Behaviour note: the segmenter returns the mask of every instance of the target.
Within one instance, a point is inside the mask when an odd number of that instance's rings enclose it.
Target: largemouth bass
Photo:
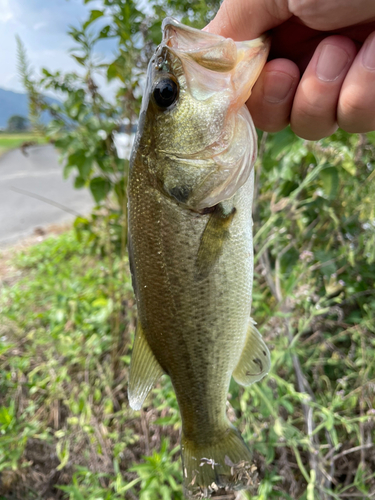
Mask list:
[[[226,402],[231,375],[239,384],[248,385],[261,379],[267,374],[270,365],[269,352],[250,316],[253,272],[252,220],[253,166],[256,155],[256,133],[245,103],[267,57],[269,44],[265,37],[247,42],[238,42],[185,26],[168,17],[163,24],[163,40],[150,61],[137,134],[132,152],[129,185],[129,251],[132,275],[138,310],[138,319],[129,377],[129,401],[132,409],[140,409],[155,381],[164,373],[170,376],[175,390],[182,418],[182,457],[185,493],[188,498],[203,498],[220,491],[247,489],[252,483],[251,454],[238,432],[230,423],[226,415]]]

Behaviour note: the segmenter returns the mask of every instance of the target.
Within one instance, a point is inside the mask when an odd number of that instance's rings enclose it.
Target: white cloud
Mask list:
[[[74,45],[73,40],[66,34],[70,25],[76,25],[81,21],[87,18],[89,10],[102,4],[96,0],[84,6],[83,0],[23,0],[0,0],[0,87],[20,92],[24,92],[17,71],[17,51],[15,39],[16,34],[20,36],[26,48],[28,57],[33,68],[38,70],[44,67],[52,71],[61,70],[62,72],[79,71],[80,67],[69,55],[69,51]],[[109,54],[113,53],[115,41],[104,41],[99,44],[98,50],[102,59],[107,59]]]
[[[47,23],[45,22],[40,22],[35,24],[34,23],[33,29],[36,31],[47,26]]]
[[[9,21],[14,17],[14,13],[12,11],[9,0],[0,0],[0,21],[1,23],[5,23]]]

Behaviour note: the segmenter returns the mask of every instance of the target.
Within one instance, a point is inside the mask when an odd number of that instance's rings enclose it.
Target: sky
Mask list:
[[[24,91],[17,72],[17,52],[15,35],[19,35],[24,43],[31,66],[36,70],[44,67],[52,71],[57,70],[66,71],[79,70],[79,66],[69,54],[69,49],[74,47],[73,40],[66,34],[70,25],[78,25],[80,21],[86,19],[88,11],[101,3],[94,0],[84,6],[83,0],[0,0],[0,88],[20,92]],[[104,41],[98,48],[100,55],[105,59],[111,56],[114,51],[114,41]]]

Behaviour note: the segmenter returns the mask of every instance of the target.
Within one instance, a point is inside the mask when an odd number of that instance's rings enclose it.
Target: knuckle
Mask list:
[[[274,133],[279,131],[283,129],[288,125],[289,121],[287,117],[283,116],[282,117],[273,115],[264,114],[258,115],[253,116],[254,125],[258,128],[262,130],[270,133]]]
[[[338,117],[339,126],[349,133],[358,133],[367,132],[375,129],[375,116],[374,112],[375,104],[375,94],[371,97],[368,92],[366,95],[362,92],[355,88],[347,90],[340,99]]]
[[[311,28],[323,31],[329,31],[337,28],[337,5],[333,2],[327,2],[316,0],[287,0],[288,10],[295,16],[303,20],[304,24]]]
[[[336,119],[332,111],[326,107],[323,107],[306,103],[306,105],[300,107],[292,113],[291,124],[292,130],[299,136],[307,140],[317,140],[330,135],[337,129]]]
[[[299,17],[302,16],[307,13],[311,10],[312,4],[316,4],[316,2],[312,0],[288,0],[288,5],[289,9],[294,15]]]
[[[369,101],[362,96],[360,92],[346,92],[340,100],[341,107],[344,112],[349,115],[368,113],[369,109]]]
[[[274,133],[278,132],[282,130],[288,125],[288,121],[286,119],[285,121],[275,122],[269,122],[262,128],[260,128],[266,132],[273,133]]]
[[[289,124],[291,108],[291,103],[271,104],[261,98],[255,100],[255,104],[251,99],[248,102],[248,107],[255,126],[260,129],[267,132],[274,133],[284,129]]]
[[[307,127],[296,126],[291,123],[291,129],[295,134],[303,139],[313,141],[319,140],[325,137],[327,137],[334,133],[338,129],[337,125],[332,125],[331,128],[323,128],[319,126],[307,128]]]
[[[311,27],[312,24],[315,29],[324,29],[327,22],[324,18],[321,5],[315,0],[288,0],[288,8],[291,13],[298,18],[303,19],[305,23]]]
[[[297,106],[295,106],[292,112],[292,121],[296,124],[312,124],[318,122],[324,124],[332,123],[335,119],[334,114],[331,109],[327,106],[323,106],[317,102],[312,103],[312,102],[305,101]]]

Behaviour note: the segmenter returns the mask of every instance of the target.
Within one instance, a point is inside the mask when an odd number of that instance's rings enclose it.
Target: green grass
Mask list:
[[[47,489],[52,498],[97,498],[105,492],[110,499],[120,499],[127,490],[132,497],[147,484],[147,491],[162,491],[172,487],[178,498],[182,498],[180,462],[175,462],[178,440],[178,429],[162,434],[152,421],[162,416],[162,410],[156,409],[146,418],[151,429],[149,438],[144,435],[138,413],[131,411],[127,405],[126,384],[135,319],[133,298],[127,264],[116,258],[113,266],[99,255],[92,255],[85,244],[78,242],[72,231],[55,238],[51,238],[16,256],[15,261],[20,276],[16,284],[7,284],[6,277],[0,292],[0,495],[12,494],[12,498],[33,499],[48,485],[51,472],[57,478]],[[146,469],[137,469],[145,453],[153,450]]]
[[[129,277],[122,275],[120,261],[116,259],[114,276],[110,272],[108,262],[90,253],[83,243],[79,243],[71,231],[29,249],[15,258],[21,277],[14,286],[3,285],[0,298],[0,492],[6,498],[39,498],[37,493],[45,489],[51,474],[55,477],[47,492],[57,499],[138,498],[143,500],[182,499],[180,462],[178,458],[178,432],[180,421],[176,400],[169,379],[157,387],[146,411],[134,413],[128,407],[126,397],[127,370],[135,318]],[[260,384],[244,389],[232,384],[229,412],[253,450],[263,478],[257,499],[283,498],[319,499],[302,493],[317,481],[310,471],[309,460],[312,445],[306,432],[302,405],[309,407],[317,424],[314,434],[319,437],[322,460],[334,448],[338,454],[360,446],[361,428],[367,438],[372,434],[374,417],[368,407],[374,400],[370,387],[375,377],[373,357],[374,335],[350,324],[338,334],[322,333],[318,344],[308,333],[291,346],[282,330],[282,318],[273,317],[273,329],[265,329],[272,348],[273,367],[271,374]],[[338,493],[370,491],[374,467],[369,448],[363,469],[358,468],[359,451],[354,451],[336,462],[337,469],[352,481],[337,485]],[[301,358],[303,372],[316,393],[313,401],[297,390],[292,355]],[[117,317],[120,337],[112,330],[114,309],[109,290],[121,291],[124,306]],[[288,496],[285,490],[291,487],[294,483],[296,496]],[[144,462],[143,454],[151,456]]]
[[[252,500],[335,500],[349,498],[371,499],[375,492],[375,322],[375,254],[374,193],[373,175],[368,166],[375,157],[375,137],[361,138],[361,155],[354,137],[350,152],[345,148],[349,137],[337,135],[325,143],[309,144],[292,137],[288,131],[269,138],[257,171],[261,182],[255,210],[255,276],[252,312],[272,352],[272,371],[262,382],[244,389],[231,382],[228,414],[253,451],[261,480],[259,490]],[[122,259],[113,252],[93,251],[89,243],[93,234],[84,232],[79,242],[71,231],[15,255],[13,262],[17,269],[17,281],[11,277],[3,279],[0,295],[0,498],[38,500],[42,491],[49,498],[69,500],[182,500],[182,473],[178,450],[181,417],[169,377],[163,377],[140,412],[130,411],[126,396],[128,372],[136,315],[126,257]],[[354,163],[355,153],[362,159]],[[107,231],[102,236],[108,245]],[[282,200],[283,210],[276,204]]]
[[[5,152],[11,149],[14,149],[20,146],[26,142],[34,142],[38,144],[42,144],[46,142],[46,140],[44,137],[38,136],[32,133],[13,133],[15,134],[7,133],[0,133],[0,154]]]

